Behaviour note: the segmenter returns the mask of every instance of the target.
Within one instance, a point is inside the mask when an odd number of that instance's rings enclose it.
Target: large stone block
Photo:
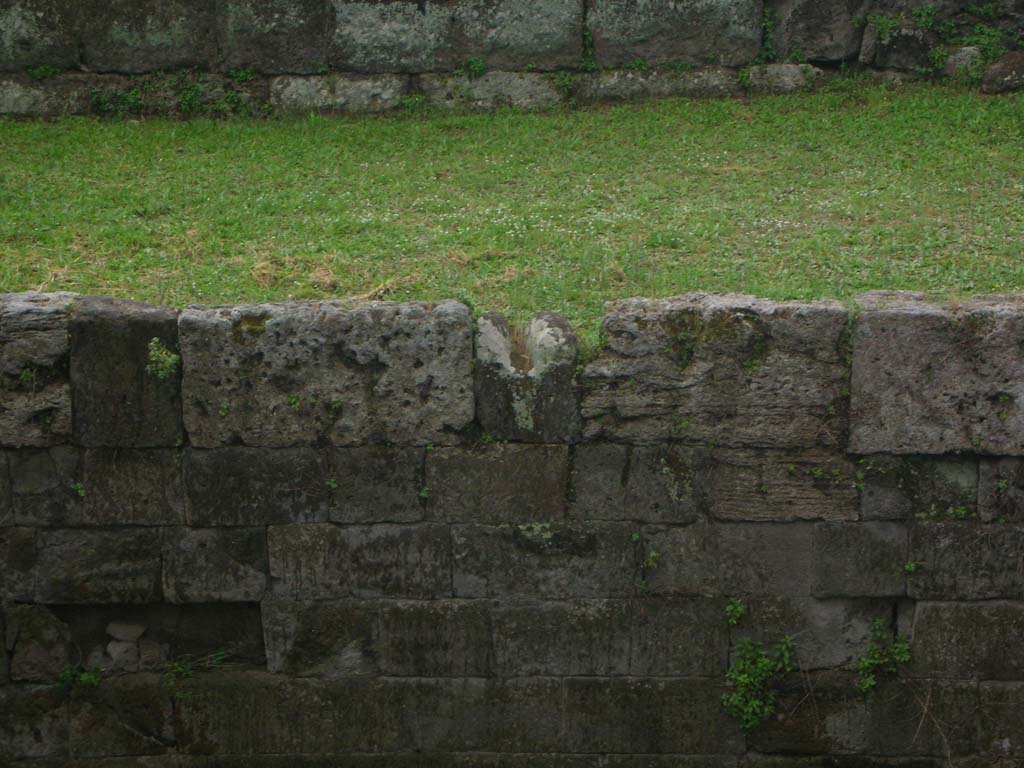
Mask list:
[[[344,445],[386,442],[401,444],[442,444],[473,420],[471,323],[468,308],[456,303],[424,304],[317,302],[186,310],[181,317],[179,330],[184,367],[184,420],[193,446],[212,447],[228,444],[277,447],[327,442]]]
[[[738,66],[750,63],[757,55],[761,45],[763,3],[759,0],[681,0],[668,4],[654,0],[588,0],[587,26],[592,35],[598,63],[609,66],[625,65],[639,59],[651,64],[680,62],[694,64],[716,63],[728,66]]]
[[[77,758],[107,758],[123,756],[161,755],[171,751],[174,743],[173,717],[174,695],[168,695],[166,680],[155,674],[116,676],[106,679],[90,695],[73,698],[69,705],[69,746],[71,755]]]
[[[0,527],[0,601],[32,601],[35,596],[36,574],[35,565],[38,557],[36,549],[36,529],[25,527]]]
[[[479,601],[396,601],[382,606],[379,619],[380,639],[378,647],[380,670],[384,675],[419,677],[489,677],[502,668],[500,650],[494,646],[500,639],[495,633],[494,605]],[[507,670],[515,667],[510,663],[504,676],[510,676]]]
[[[141,73],[188,68],[208,69],[217,62],[216,6],[202,0],[87,0],[79,12],[81,27],[81,53],[84,64],[93,72]]]
[[[635,601],[629,613],[630,629],[629,674],[634,677],[659,676],[672,676],[718,678],[724,676],[727,666],[729,639],[722,602],[718,600],[696,599],[652,599]]]
[[[249,526],[298,522],[317,522],[326,520],[332,497],[331,481],[333,473],[323,453],[311,448],[294,448],[270,450],[234,447],[211,450],[193,450],[188,452],[184,464],[185,483],[188,500],[188,522],[195,526]]]
[[[879,522],[857,523],[820,523],[814,529],[814,569],[813,594],[817,597],[897,597],[906,594],[907,565],[909,561],[908,533],[906,527],[899,523]]]
[[[549,313],[537,314],[525,329],[511,329],[503,316],[488,312],[477,320],[475,386],[477,419],[485,432],[498,439],[534,442],[573,442],[578,436],[581,429],[575,379],[577,348],[576,336],[563,318]]]
[[[907,578],[909,596],[916,599],[949,600],[1024,599],[1024,526],[1019,524],[987,525],[949,523],[917,525],[910,532],[910,560],[914,568]]]
[[[860,299],[862,310],[855,327],[849,451],[856,453],[899,453],[940,454],[960,451],[1009,455],[1024,455],[1024,350],[1018,342],[1024,332],[1024,305],[1019,297],[981,297],[951,308],[929,304],[915,294],[868,294]]]
[[[56,682],[71,658],[71,637],[68,627],[45,606],[22,604],[9,605],[5,612],[5,646],[10,656],[10,673],[12,681],[48,683]]]
[[[1014,458],[999,458],[1001,459],[982,460],[979,465],[977,506],[979,518],[987,522],[1024,522],[1024,459]]]
[[[131,447],[174,447],[182,442],[180,383],[180,361],[177,357],[177,310],[115,299],[85,297],[77,301],[71,316],[71,375],[75,442],[84,446]]]
[[[157,601],[161,598],[161,534],[159,529],[125,529],[105,531],[78,530],[39,531],[36,539],[38,552],[35,568],[35,598],[42,602],[61,604],[90,603],[143,603]]]
[[[274,78],[270,85],[270,102],[274,109],[281,112],[294,112],[307,114],[312,111],[327,113],[343,112],[364,113],[384,112],[399,107],[409,88],[408,77],[400,75],[380,75],[376,76],[344,75],[335,73],[321,76],[282,76]]]
[[[333,22],[329,0],[227,0],[219,6],[217,30],[217,39],[223,65],[226,69],[250,67],[263,74],[309,74],[319,72],[328,63],[328,50]]]
[[[180,525],[185,523],[185,496],[181,473],[181,456],[173,450],[87,449],[82,454],[80,509],[82,515],[80,524],[97,525]]]
[[[12,116],[29,116],[38,117],[86,114],[91,112],[91,103],[90,94],[94,89],[94,81],[91,76],[83,76],[70,74],[43,81],[30,80],[21,75],[4,78],[0,76],[0,114]],[[70,431],[70,398],[69,396],[67,426]]]
[[[451,543],[447,526],[431,524],[412,525],[340,526],[329,524],[271,526],[268,530],[268,541],[271,576],[275,579],[274,590],[276,595],[310,599],[356,597],[400,597],[432,599],[451,595]]]
[[[775,7],[775,47],[781,58],[788,59],[795,55],[814,62],[839,62],[855,60],[860,50],[864,26],[859,22],[865,18],[870,4],[869,0],[780,0]]]
[[[563,445],[529,445],[499,444],[468,450],[453,448],[438,448],[427,452],[425,489],[428,516],[432,519],[460,522],[495,524],[559,520],[565,516],[569,469],[568,447]]]
[[[11,485],[11,476],[9,470],[8,452],[0,450],[0,527],[11,525],[13,522],[13,493]]]
[[[618,523],[566,524],[530,523],[498,526],[458,525],[452,528],[454,595],[464,598],[520,596],[539,598],[600,597],[624,597],[635,591],[636,557],[628,526]]]
[[[21,72],[31,67],[51,66],[63,69],[75,67],[79,61],[74,18],[75,5],[63,3],[58,0],[4,0],[0,5],[0,71]]]
[[[71,392],[68,373],[69,362],[68,309],[74,298],[72,294],[23,293],[0,295],[0,446],[50,446],[67,441],[71,434]]]
[[[65,696],[59,686],[0,686],[0,760],[14,760],[32,758],[61,757],[67,755],[68,726]]]
[[[978,687],[975,683],[944,680],[913,681],[890,679],[880,683],[870,700],[864,725],[862,753],[892,755],[928,755],[949,758],[970,755],[976,752],[979,717]]]
[[[935,522],[951,519],[963,519],[976,516],[977,507],[979,467],[975,457],[887,456],[865,456],[857,462],[856,477],[861,490],[861,514],[864,520],[904,520],[913,518]]]
[[[583,104],[596,102],[679,97],[723,97],[740,93],[741,86],[735,69],[713,66],[692,69],[624,69],[589,72],[579,77],[571,94],[575,101]]]
[[[979,762],[978,766],[988,764],[1003,768],[1004,764],[994,762],[1000,758],[1008,758],[1010,762],[1005,763],[1006,768],[1014,768],[1024,756],[1024,719],[1020,716],[1024,708],[1024,683],[1016,682],[984,682],[979,687],[980,708],[978,721],[979,729],[979,749],[991,763]]]
[[[173,603],[225,602],[255,602],[262,598],[267,588],[269,567],[267,554],[266,533],[264,528],[176,528],[166,530],[163,544],[162,577],[163,592],[166,600]]]
[[[383,656],[379,618],[379,607],[367,601],[349,602],[327,601],[310,602],[290,599],[270,599],[262,603],[262,616],[268,671],[294,676],[330,679],[379,673]],[[423,646],[423,653],[430,653],[432,648]]]
[[[664,300],[635,299],[614,303],[603,324],[608,343],[597,359],[585,368],[583,407],[585,437],[635,443],[648,443],[668,440],[724,447],[807,448],[843,445],[847,369],[843,350],[847,313],[839,303],[774,303],[743,296],[692,294]]]
[[[371,446],[367,447],[339,448],[331,453],[330,478],[327,482],[329,511],[328,516],[331,521],[343,523],[387,523],[416,522],[424,518],[423,475],[424,453],[422,449]]]
[[[330,44],[329,63],[338,70],[372,73],[403,72],[424,72],[433,70],[450,42],[452,19],[450,7],[446,3],[405,1],[384,3],[370,1],[332,0],[335,18],[334,32]]]
[[[1024,680],[1024,603],[993,601],[980,603],[918,603],[914,619],[911,669],[916,676],[934,678],[954,678],[984,680]]]
[[[85,486],[82,482],[81,452],[74,448],[63,446],[49,449],[29,449],[10,453],[10,465],[12,476],[12,504],[13,518],[16,523],[31,526],[79,525],[84,519]]]

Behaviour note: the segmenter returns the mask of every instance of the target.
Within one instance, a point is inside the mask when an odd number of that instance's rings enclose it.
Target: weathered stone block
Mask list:
[[[344,71],[373,73],[396,72],[424,72],[433,70],[450,42],[452,18],[450,8],[447,3],[406,1],[383,3],[369,1],[332,0],[335,19],[334,32],[330,43],[329,62],[332,67]]]
[[[13,524],[13,494],[11,486],[11,477],[9,471],[8,452],[0,450],[0,527]]]
[[[794,93],[812,88],[823,80],[824,72],[820,69],[809,64],[777,63],[772,63],[749,68],[749,89],[755,93],[766,93],[781,94]]]
[[[867,710],[862,751],[871,754],[896,755],[929,755],[950,757],[970,755],[977,750],[978,713],[978,686],[972,683],[939,680],[929,681],[889,680],[880,682]]]
[[[77,444],[88,446],[129,447],[174,447],[182,442],[180,382],[180,365],[175,358],[177,346],[177,310],[115,299],[84,297],[76,302],[70,323],[71,344],[70,371],[74,412],[74,437]],[[161,366],[155,351],[167,352]],[[155,338],[159,347],[150,347]]]
[[[1006,758],[1012,761],[1005,764],[1007,768],[1020,764],[1012,758],[1024,759],[1024,719],[1019,715],[1024,708],[1024,684],[1017,682],[983,682],[979,687],[979,695],[980,701],[978,723],[979,729],[979,750],[988,756],[988,761],[994,761],[1000,758]],[[994,764],[1002,768],[1004,763],[981,762],[977,765]]]
[[[35,565],[38,557],[36,549],[36,529],[25,527],[0,527],[0,601],[30,601],[34,599],[36,579]]]
[[[167,753],[174,744],[173,719],[174,696],[170,696],[160,675],[152,674],[124,675],[104,680],[90,695],[73,698],[69,705],[69,745],[71,755],[77,758],[107,758],[121,756],[161,755]]]
[[[90,93],[93,89],[89,76],[63,75],[44,81],[26,80],[21,75],[0,79],[0,114],[15,116],[33,116],[37,117],[84,114],[91,111]],[[66,421],[67,428],[70,432],[70,396],[68,396],[68,411]]]
[[[81,28],[81,52],[83,63],[93,72],[141,73],[188,68],[208,69],[216,63],[217,53],[216,26],[216,7],[202,0],[89,0],[79,12]]]
[[[380,669],[382,653],[379,608],[365,601],[352,602],[307,602],[288,599],[272,599],[262,602],[262,614],[268,671],[295,676],[332,679],[377,673]],[[432,648],[424,646],[423,651],[429,653]]]
[[[986,68],[983,76],[982,91],[989,94],[1014,92],[1024,90],[1024,52],[1018,51],[1011,51]]]
[[[35,594],[38,601],[59,604],[92,603],[145,603],[159,600],[161,596],[160,582],[161,566],[161,532],[157,529],[122,529],[109,531],[69,530],[39,531],[37,538],[38,555],[35,567]]]
[[[629,674],[634,677],[657,676],[708,677],[715,678],[724,676],[727,665],[729,638],[721,601],[700,599],[653,599],[635,601],[628,618],[631,625],[630,630]]]
[[[977,507],[979,517],[986,522],[1024,522],[1024,459],[1012,458],[1001,458],[990,460],[982,460],[979,464]]]
[[[716,519],[736,521],[852,520],[857,518],[857,496],[854,465],[842,455],[824,452],[788,452],[737,450],[715,450],[712,476],[709,489],[710,513]]]
[[[271,575],[275,580],[275,594],[308,599],[353,597],[400,597],[432,599],[451,595],[451,543],[447,526],[431,524],[412,525],[338,526],[330,524],[272,526],[267,530]]]
[[[84,494],[78,497],[82,524],[95,525],[180,525],[185,523],[185,495],[181,476],[180,455],[172,450],[88,449],[83,452],[81,489]]]
[[[182,313],[179,327],[184,369],[184,421],[193,445],[204,448],[234,443],[254,446],[277,447],[325,442],[346,445],[386,442],[401,444],[442,444],[451,440],[450,433],[468,425],[473,420],[471,324],[468,308],[456,303],[424,304],[314,302],[213,309],[189,309]]]
[[[496,621],[493,615],[495,606],[479,601],[404,601],[387,603],[380,611],[380,643],[378,648],[380,669],[383,674],[396,676],[449,677],[453,676],[490,677],[501,667],[501,656],[494,644],[499,638],[492,638]]]
[[[748,63],[756,57],[761,44],[762,2],[758,0],[742,0],[738,2],[686,0],[669,5],[651,0],[588,0],[587,26],[591,33],[598,62],[603,65],[625,65],[639,59],[651,64],[681,62],[694,64],[717,63],[729,66],[740,66]]]
[[[978,460],[972,457],[869,456],[857,461],[856,477],[861,489],[861,512],[863,519],[900,520],[914,518],[930,521],[975,517],[977,509],[978,485]]]
[[[631,449],[628,477],[625,484],[622,517],[642,521],[672,523],[690,523],[705,515],[710,508],[709,477],[712,471],[709,453],[704,449],[675,445],[648,448],[640,447]]]
[[[1024,454],[1024,351],[1018,342],[1024,331],[1024,308],[1019,297],[984,297],[965,302],[954,309],[928,304],[915,294],[869,294],[860,298],[862,309],[855,328],[852,383],[850,451],[856,453],[902,453],[935,454],[962,451],[1014,455]]]
[[[51,686],[0,686],[0,759],[11,760],[30,758],[61,757],[67,755],[68,724],[66,714],[65,697],[59,687]]]
[[[736,69],[710,66],[687,71],[667,70],[640,70],[636,69],[608,70],[587,73],[576,78],[572,94],[577,103],[675,97],[721,97],[736,94],[741,90]]]
[[[909,596],[920,599],[943,600],[981,600],[997,598],[1024,599],[1024,526],[1018,524],[996,525],[975,525],[959,523],[917,525],[910,532],[910,562],[915,566],[907,578]]]
[[[628,525],[616,523],[566,524],[531,523],[499,526],[459,525],[452,529],[454,594],[462,598],[520,596],[537,598],[602,597],[622,597],[634,592],[635,555]]]
[[[827,3],[816,0],[780,0],[775,6],[775,48],[784,60],[798,54],[813,62],[842,62],[856,59],[860,50],[863,26],[858,22],[866,17],[870,3],[866,0],[835,0]]]
[[[68,308],[75,297],[71,294],[24,293],[0,295],[0,418],[0,445],[14,447],[55,445],[66,441],[71,436],[71,392],[68,375],[69,344],[68,339]]]
[[[188,452],[184,464],[185,483],[188,500],[188,521],[192,526],[253,525],[300,522],[316,522],[326,520],[332,496],[329,483],[333,478],[325,456],[311,447],[268,450],[247,448],[224,448],[215,450],[193,450]]]
[[[56,682],[70,659],[71,637],[67,626],[62,622],[45,606],[22,604],[9,605],[6,611],[5,645],[11,656],[10,669],[11,679],[15,681],[49,683]]]
[[[664,300],[631,300],[615,303],[603,323],[608,345],[584,371],[583,411],[585,437],[635,443],[648,443],[668,440],[725,447],[808,448],[843,444],[847,372],[843,350],[847,312],[839,303],[775,303],[737,295],[692,294]]]
[[[576,441],[581,428],[575,381],[577,342],[575,334],[564,319],[551,313],[536,314],[526,329],[511,329],[504,317],[488,312],[477,320],[475,388],[477,418],[485,432],[498,439],[548,443]]]
[[[43,450],[22,450],[9,454],[12,476],[12,506],[14,521],[22,525],[43,526],[76,525],[84,519],[84,501],[85,487],[82,483],[81,462],[81,452],[74,448],[64,446]]]
[[[365,113],[385,112],[399,107],[409,88],[408,78],[400,75],[382,75],[370,76],[330,74],[319,76],[282,76],[274,78],[270,85],[270,102],[275,110],[283,112],[303,112],[317,111],[327,113],[342,112]]]
[[[425,490],[428,516],[433,519],[460,522],[475,522],[497,524],[512,522],[552,521],[564,518],[569,469],[568,447],[563,445],[534,445],[496,444],[473,450],[440,448],[427,451]]]
[[[248,528],[208,529],[181,528],[167,530],[164,538],[162,580],[165,599],[173,603],[206,602],[255,602],[262,598],[267,588],[268,568],[266,533],[264,528]]]
[[[6,0],[0,6],[0,71],[21,72],[30,67],[51,66],[63,69],[76,66],[78,62],[76,32],[73,19],[75,6],[63,3],[58,0]]]
[[[219,7],[217,39],[224,69],[251,67],[262,74],[309,74],[319,72],[328,62],[328,47],[333,26],[329,0],[227,0]]]
[[[565,683],[565,712],[563,725],[567,752],[620,753],[738,754],[745,748],[739,728],[722,712],[721,701],[723,690],[716,680],[671,678],[665,679],[636,679],[568,678]]]
[[[879,522],[858,523],[823,523],[816,525],[814,533],[814,568],[813,595],[817,597],[869,597],[902,596],[906,591],[906,566],[909,560],[908,536],[906,527],[899,523]]]
[[[581,519],[625,519],[625,492],[631,453],[630,446],[604,443],[585,443],[576,447],[573,454],[571,504],[572,516]]]
[[[429,107],[467,111],[489,111],[503,107],[525,110],[549,108],[564,101],[564,94],[550,77],[544,74],[532,72],[509,72],[494,71],[472,78],[459,72],[442,74],[422,74],[415,79],[418,87]],[[521,405],[521,421],[528,424],[528,406]],[[533,399],[527,394],[524,399]],[[550,407],[551,412],[558,407]]]
[[[328,495],[328,516],[331,521],[345,523],[417,522],[424,517],[423,478],[424,451],[420,449],[372,446],[368,447],[338,448],[331,453],[331,478],[327,481]]]
[[[917,676],[932,678],[946,677],[981,680],[1021,680],[1024,673],[1024,603],[994,601],[982,603],[918,603],[916,611],[913,630],[911,671]]]

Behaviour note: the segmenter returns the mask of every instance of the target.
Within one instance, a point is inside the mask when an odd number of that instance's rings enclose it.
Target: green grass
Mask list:
[[[413,115],[382,118],[210,122],[62,120],[51,122],[0,121],[0,291],[36,289],[108,294],[170,304],[243,302],[370,294],[394,300],[456,298],[520,318],[539,309],[560,311],[590,336],[606,300],[638,295],[662,296],[697,290],[746,292],[772,298],[847,298],[868,289],[917,289],[945,297],[1024,290],[1024,99],[986,98],[964,90],[926,86],[891,92],[879,87],[854,86],[817,94],[743,100],[669,101],[539,114]]]

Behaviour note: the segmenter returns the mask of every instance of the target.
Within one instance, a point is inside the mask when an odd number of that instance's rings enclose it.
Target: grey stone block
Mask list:
[[[409,90],[408,78],[401,75],[382,75],[370,76],[329,74],[316,76],[280,76],[273,79],[270,85],[270,103],[277,112],[306,112],[315,111],[329,113],[341,112],[364,113],[385,112],[401,106],[403,98]]]
[[[421,677],[488,677],[494,675],[500,662],[495,646],[495,606],[481,601],[432,600],[428,601],[394,601],[382,606],[379,614],[380,638],[378,647],[380,670],[384,675]]]
[[[781,94],[792,93],[810,89],[823,81],[824,73],[821,69],[808,64],[778,63],[774,63],[751,67],[749,71],[749,87],[752,92]]]
[[[911,673],[918,677],[987,680],[1021,680],[1024,673],[1024,605],[1017,602],[992,601],[980,603],[966,603],[924,602],[917,605],[913,628]]]
[[[776,20],[774,44],[781,58],[787,59],[796,54],[800,54],[809,61],[820,62],[843,62],[855,59],[860,51],[863,28],[857,21],[866,17],[870,3],[866,0],[834,0],[828,3],[817,0],[779,0],[774,9]]]
[[[571,96],[579,103],[677,97],[722,97],[736,94],[741,90],[737,70],[729,68],[710,66],[689,70],[641,70],[635,69],[603,70],[577,76]]]
[[[843,347],[847,313],[839,303],[774,303],[737,295],[692,294],[660,301],[636,299],[615,303],[602,324],[608,341],[598,358],[584,369],[582,402],[585,437],[641,444],[672,440],[692,444],[785,449],[843,445],[847,372]]]
[[[471,450],[452,448],[437,448],[427,452],[425,489],[428,516],[432,519],[459,522],[496,524],[518,522],[549,522],[562,519],[565,513],[569,468],[567,445],[543,445],[494,444]]]
[[[451,544],[447,526],[431,524],[410,525],[338,526],[330,524],[272,526],[267,530],[271,576],[275,579],[274,595],[309,599],[357,597],[399,597],[434,599],[451,595]]]
[[[210,69],[217,61],[216,6],[202,0],[87,0],[79,10],[82,63],[92,72],[141,73],[188,68]]]
[[[667,5],[649,0],[588,0],[587,26],[592,34],[598,63],[608,66],[625,65],[639,59],[651,64],[681,62],[694,64],[715,63],[731,66],[740,66],[748,63],[756,57],[761,45],[762,3],[758,0],[741,0],[737,2],[722,0],[684,0]]]
[[[326,520],[332,497],[332,490],[329,484],[334,474],[323,454],[311,448],[257,449],[236,447],[213,450],[192,450],[187,453],[184,463],[185,485],[188,498],[188,524],[200,527],[224,525],[248,526],[298,522],[318,522]]]
[[[1000,458],[989,460],[982,460],[979,464],[977,508],[979,517],[986,522],[1024,522],[1024,459],[1012,458]]]
[[[0,759],[11,760],[34,758],[61,758],[68,754],[68,726],[66,712],[66,697],[57,685],[37,686],[0,686]]]
[[[13,517],[16,524],[35,526],[77,525],[84,520],[85,487],[82,481],[81,453],[78,449],[63,446],[49,449],[35,449],[10,452],[10,462],[12,477],[12,503]]]
[[[80,496],[83,524],[96,525],[180,525],[185,523],[185,496],[181,473],[181,455],[173,450],[89,449],[83,451],[82,472],[82,488],[85,496]]]
[[[160,600],[161,548],[161,532],[157,529],[123,529],[108,531],[68,530],[40,531],[36,537],[38,553],[35,569],[35,599],[41,602],[60,604],[147,603]]]
[[[910,532],[910,559],[914,568],[907,578],[909,596],[917,599],[948,600],[1024,599],[1024,527],[1018,524],[998,525],[977,525],[958,523],[915,526]]]
[[[93,89],[90,83],[90,78],[73,75],[63,75],[44,81],[31,81],[21,76],[6,78],[0,77],[0,115],[45,117],[50,116],[83,114],[91,112],[91,103],[90,94]],[[68,418],[68,427],[70,430],[70,418]]]
[[[452,14],[448,3],[406,1],[383,3],[370,1],[332,0],[334,15],[334,30],[329,47],[329,64],[338,70],[371,73],[404,72],[424,72],[434,70],[451,40]]]
[[[650,447],[638,447],[631,449],[629,469],[624,491],[623,517],[639,521],[673,523],[689,523],[697,520],[707,513],[711,505],[709,476],[712,471],[709,453],[702,449],[676,445]]]
[[[25,527],[0,527],[0,601],[32,601],[35,597],[36,573],[35,565],[37,560],[36,541],[36,529]]]
[[[1001,93],[1006,93],[1024,90],[1024,54],[1020,51],[1010,51],[986,69],[983,76],[982,87],[983,92],[992,94]]]
[[[381,647],[380,608],[369,601],[348,602],[326,601],[310,602],[288,599],[269,599],[261,604],[268,671],[294,676],[332,679],[380,673],[387,655]],[[425,655],[435,650],[430,644],[418,648]],[[407,652],[415,652],[417,648],[409,648]]]
[[[1016,682],[983,682],[979,687],[979,751],[987,756],[986,760],[979,761],[978,766],[989,764],[1004,768],[1012,768],[1020,759],[1024,759],[1024,720],[1019,716],[1024,706],[1024,683]],[[1009,762],[993,762],[1003,757]]]
[[[11,477],[9,470],[8,452],[0,450],[0,527],[13,524],[13,493],[11,485]]]
[[[97,758],[115,758],[121,756],[145,756],[162,755],[171,751],[174,740],[174,696],[168,696],[166,681],[158,674],[139,674],[113,677],[104,681],[91,695],[73,699],[69,705],[69,746],[71,754],[78,759]],[[144,766],[150,763],[138,761]]]
[[[416,77],[416,83],[428,106],[445,109],[490,111],[504,106],[522,110],[549,108],[565,101],[565,94],[549,75],[533,72],[492,71],[473,78],[460,73],[444,74],[424,74]],[[542,421],[535,410],[524,406],[520,417],[527,425],[531,409],[535,420]],[[569,422],[568,414],[556,413],[560,406],[554,405],[549,410],[553,418]]]
[[[908,536],[906,527],[899,523],[879,522],[857,523],[820,523],[814,529],[814,569],[813,594],[817,597],[897,597],[906,594],[906,565],[909,560]]]
[[[913,681],[890,679],[879,684],[868,708],[864,731],[864,744],[861,751],[868,754],[945,756],[948,762],[950,757],[972,755],[977,749],[979,703],[978,688],[974,683],[945,680]]]
[[[115,299],[84,297],[77,301],[70,322],[71,344],[71,373],[75,442],[84,446],[131,447],[173,447],[181,444],[183,437],[181,418],[180,364],[157,369],[151,365],[150,343],[156,338],[162,350],[177,354],[177,310]]]
[[[217,36],[223,67],[227,69],[251,67],[262,74],[311,74],[319,71],[328,63],[328,51],[333,22],[329,0],[227,0],[219,6]]]
[[[78,62],[78,54],[74,14],[76,6],[56,0],[5,0],[0,5],[0,71],[21,72],[30,67],[50,66],[62,69],[75,67]]]
[[[861,489],[861,514],[864,519],[897,520],[916,519],[935,522],[974,517],[977,513],[979,463],[974,457],[870,456],[857,461],[856,477]]]
[[[424,453],[423,449],[372,446],[368,447],[337,448],[331,452],[330,476],[327,481],[328,497],[328,517],[332,522],[349,523],[396,523],[421,521],[424,516],[424,499],[421,495],[424,488],[423,471]]]
[[[471,326],[468,308],[458,303],[418,304],[317,302],[186,310],[181,316],[179,332],[184,364],[184,422],[193,445],[206,448],[239,443],[250,446],[279,447],[327,442],[344,445],[374,443],[419,444],[451,442],[451,433],[467,426],[473,419]]]
[[[898,453],[937,454],[963,451],[1009,455],[1024,454],[1024,383],[1024,353],[1018,341],[1024,331],[1024,308],[1019,297],[984,297],[965,302],[954,309],[925,303],[917,294],[869,294],[859,299],[863,310],[856,323],[852,383],[850,451],[856,453]]]
[[[585,443],[576,447],[573,453],[571,511],[573,517],[581,519],[626,519],[625,494],[631,450],[629,446],[603,443]]]
[[[66,441],[71,436],[71,392],[68,375],[69,344],[68,339],[68,308],[75,298],[72,294],[23,293],[0,295],[0,425],[0,446],[18,447],[55,445]]]
[[[629,527],[620,523],[565,524],[528,523],[502,526],[458,525],[452,527],[454,595],[464,598],[516,596],[553,599],[575,597],[624,597],[634,592],[634,546],[631,541]]]
[[[629,614],[630,630],[629,674],[635,678],[650,676],[671,676],[716,678],[724,676],[727,666],[729,637],[721,600],[695,599],[652,599],[638,600],[633,603]]]
[[[171,603],[226,602],[255,602],[262,598],[267,588],[268,568],[266,533],[264,528],[197,529],[193,528],[176,528],[165,531],[162,553],[162,583],[165,599]]]
[[[52,683],[57,681],[71,658],[71,637],[67,626],[62,622],[45,606],[21,604],[13,604],[6,608],[5,646],[10,655],[10,673],[12,681],[25,682]]]

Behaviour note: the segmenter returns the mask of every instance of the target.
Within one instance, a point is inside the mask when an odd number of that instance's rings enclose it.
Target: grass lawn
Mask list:
[[[696,290],[739,291],[774,298],[848,297],[868,289],[917,289],[945,297],[1024,290],[1024,97],[993,98],[933,85],[894,90],[851,83],[824,93],[750,100],[668,101],[538,114],[435,115],[226,122],[107,122],[83,118],[44,122],[0,121],[0,292],[35,289],[107,294],[169,304],[227,303],[372,294],[394,300],[454,298],[520,318],[540,309],[562,312],[588,337],[596,332],[603,301],[633,295],[661,296]]]

